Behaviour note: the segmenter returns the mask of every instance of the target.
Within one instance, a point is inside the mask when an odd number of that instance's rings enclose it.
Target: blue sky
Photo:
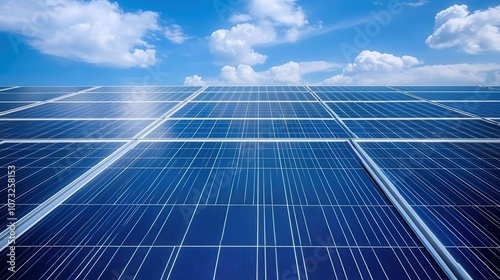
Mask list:
[[[69,0],[0,0],[1,9],[0,14],[0,85],[155,85],[230,84],[390,84],[394,85],[475,84],[500,84],[500,6],[497,1],[367,0],[350,1],[346,0],[321,1],[317,0],[271,0],[143,1],[121,0],[114,2],[106,0],[85,1]]]

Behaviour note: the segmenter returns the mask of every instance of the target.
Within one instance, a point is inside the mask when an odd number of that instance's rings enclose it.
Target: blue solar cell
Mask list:
[[[335,92],[366,92],[373,91],[377,92],[384,91],[389,91],[393,90],[389,88],[384,86],[310,86],[309,88],[313,91]]]
[[[13,103],[1,102],[0,105],[0,112],[11,110],[13,109],[22,107],[28,105],[33,103],[23,102],[17,102]]]
[[[174,87],[176,86],[115,86],[113,87],[101,87],[94,89],[88,92],[95,93],[194,93],[202,88],[198,86]]]
[[[104,93],[91,92],[87,93],[83,93],[63,99],[62,101],[132,101],[136,102],[141,101],[182,101],[186,99],[194,93],[190,92],[184,92],[162,93],[121,93],[108,92]]]
[[[147,138],[151,139],[170,138],[348,138],[351,136],[334,120],[195,120],[180,120],[168,120],[149,134]]]
[[[261,92],[263,91],[241,92],[236,91],[234,92],[225,92],[221,93],[207,92],[203,92],[197,96],[194,100],[197,101],[317,101],[312,94],[306,91],[298,92]]]
[[[238,103],[232,102],[194,102],[188,103],[171,117],[177,118],[181,117],[188,118],[331,118],[331,116],[319,102],[307,102],[303,103],[285,102],[242,102]]]
[[[459,139],[468,138],[498,138],[500,135],[500,127],[485,121],[473,119],[469,120],[465,119],[463,120],[345,120],[344,122],[350,130],[360,138],[441,138],[455,138]]]
[[[340,102],[327,102],[328,106],[339,115],[338,116],[342,118],[443,118],[458,117],[466,118],[469,116],[426,102],[407,102],[405,103],[401,102],[379,103],[353,102],[346,103]]]
[[[1,117],[14,118],[144,118],[159,117],[165,114],[178,103],[173,102],[155,103],[150,102],[138,103],[131,102],[119,103],[61,103],[56,102],[52,103],[48,103],[24,110],[12,113],[3,116]]]
[[[460,92],[428,92],[410,92],[411,94],[427,100],[468,100],[472,102],[476,100],[500,100],[500,92],[481,91],[473,92],[466,91]]]
[[[497,265],[500,260],[498,249],[500,227],[496,218],[500,216],[500,208],[498,204],[500,200],[498,169],[500,169],[500,143],[441,143],[437,142],[423,143],[359,143],[387,175],[390,180],[436,236],[464,266],[473,278],[495,279],[498,270]],[[489,254],[489,260],[485,262],[484,255],[476,254],[476,247],[485,249]]]
[[[7,121],[0,121],[0,139],[107,139],[129,139],[133,137],[148,126],[153,121],[149,120],[53,120],[49,121],[45,120],[11,120]]]
[[[0,101],[44,101],[55,98],[65,95],[65,93],[0,93]]]
[[[29,247],[54,248],[92,248],[78,257],[95,259],[102,273],[110,273],[109,267],[97,260],[105,253],[107,262],[116,263],[118,275],[142,276],[141,262],[163,253],[162,266],[150,266],[152,275],[184,279],[197,278],[202,273],[215,278],[243,273],[247,275],[293,275],[304,273],[330,278],[352,275],[382,275],[414,277],[426,275],[432,278],[443,278],[443,273],[367,174],[347,142],[287,142],[269,143],[247,142],[141,142],[20,238],[19,243]],[[71,276],[66,267],[78,268],[81,263],[66,257],[53,272]],[[31,274],[30,269],[45,262],[37,252],[31,259],[25,260],[27,269],[22,273]],[[311,261],[317,247],[321,255],[316,261],[317,270],[311,271],[301,264]],[[106,252],[110,248],[131,250],[121,252],[121,262],[112,256],[115,252]],[[78,271],[84,275],[95,275],[94,267],[88,266]],[[245,253],[245,263],[234,255]],[[195,260],[198,273],[191,272]],[[360,263],[362,259],[379,260]],[[339,266],[346,265],[346,270],[338,270]]]
[[[12,165],[16,167],[16,217],[20,218],[25,214],[40,204],[114,151],[123,144],[121,143],[62,143],[28,144],[16,144],[4,143],[0,145],[0,157],[2,164],[1,168],[7,170],[7,166]],[[0,213],[2,226],[7,225],[7,215],[6,204],[0,206]],[[0,192],[3,197],[7,197],[7,185],[4,185]],[[1,176],[1,180],[7,182],[7,172]]]
[[[454,102],[456,103],[448,102],[442,102],[442,104],[464,111],[470,113],[474,114],[481,117],[492,118],[496,118],[500,117],[500,102]],[[500,98],[500,94],[499,95]]]
[[[14,93],[12,92],[21,93],[71,93],[81,91],[92,88],[90,87],[17,87],[19,88],[15,88],[4,91],[1,93]]]
[[[396,86],[397,89],[407,91],[458,91],[456,92],[463,91],[473,91],[471,92],[480,91],[489,91],[489,89],[485,87],[473,86]]]
[[[382,91],[378,92],[376,91],[356,92],[358,91],[350,92],[326,91],[315,91],[316,95],[323,101],[400,101],[398,100],[407,101],[405,100],[414,101],[418,99],[405,94],[393,91]]]

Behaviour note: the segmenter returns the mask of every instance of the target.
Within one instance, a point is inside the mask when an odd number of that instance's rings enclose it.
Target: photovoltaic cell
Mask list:
[[[241,92],[235,91],[233,92],[226,92],[220,93],[208,92],[204,92],[198,95],[193,101],[317,101],[312,94],[306,91],[287,92],[261,91]]]
[[[92,93],[96,92],[103,93],[193,93],[202,88],[198,86],[175,87],[163,86],[116,86],[114,87],[100,87],[90,91],[88,91]]]
[[[496,118],[500,117],[500,102],[454,102],[456,103],[448,102],[442,102],[442,104],[476,115],[481,117],[492,118]]]
[[[67,93],[4,93],[0,92],[0,101],[44,101],[62,96],[66,94]]]
[[[19,88],[15,88],[4,91],[1,93],[54,93],[71,93],[86,90],[92,88],[90,87],[17,87]]]
[[[2,116],[2,117],[13,118],[144,118],[159,117],[166,113],[178,103],[173,102],[157,103],[150,102],[136,103],[132,102],[118,103],[62,103],[54,102],[52,103],[47,103],[42,105]]]
[[[133,137],[147,126],[152,123],[152,120],[53,120],[49,121],[45,120],[10,120],[8,121],[0,121],[0,139],[129,139]]]
[[[141,101],[182,101],[186,99],[195,92],[181,92],[163,93],[159,92],[151,93],[119,93],[111,92],[101,93],[93,92],[91,93],[83,93],[66,98],[61,101],[136,101],[134,102]]]
[[[7,111],[25,106],[33,103],[25,102],[1,102],[0,105],[0,112]]]
[[[160,278],[185,279],[213,278],[224,279],[241,276],[253,278],[282,278],[304,276],[324,279],[365,277],[406,279],[421,278],[444,278],[443,273],[366,173],[347,143],[323,143],[191,142],[150,143],[142,142],[19,239],[19,276],[27,278],[45,278],[50,274],[63,278],[107,277],[148,278],[154,275]],[[60,264],[50,270],[40,268],[52,262]],[[315,270],[306,264],[314,260]],[[91,260],[85,267],[80,260]]]
[[[469,117],[469,116],[426,102],[405,102],[377,103],[355,102],[344,103],[340,102],[337,103],[329,102],[327,104],[340,118],[448,118],[452,117],[465,118]]]
[[[500,277],[500,270],[498,266],[500,262],[499,236],[500,228],[498,221],[500,214],[500,184],[500,143],[441,143],[437,142],[425,143],[386,143],[360,143],[372,159],[376,162],[428,226],[474,279],[494,279]]]
[[[373,91],[377,92],[384,91],[389,91],[393,90],[385,86],[311,86],[309,87],[313,92],[319,91],[334,92],[332,91],[341,92],[366,92]]]
[[[476,119],[466,120],[420,120],[345,120],[344,122],[351,131],[361,138],[443,138],[453,138],[458,139],[469,138],[499,138],[500,134],[500,126]]]
[[[193,119],[189,120],[181,119],[176,120],[168,120],[148,135],[147,139],[186,138],[284,138],[350,138],[350,135],[334,120],[235,120],[205,120]]]
[[[487,91],[491,90],[485,87],[475,86],[395,86],[396,89],[406,91],[412,92],[415,91],[466,91],[473,92],[483,91]]]
[[[187,118],[330,118],[332,117],[326,109],[318,102],[294,103],[296,102],[241,102],[237,103],[233,102],[220,102],[216,103],[210,102],[190,102],[184,106],[171,117],[178,118],[182,117]]]
[[[211,86],[206,89],[202,92],[209,93],[213,93],[236,92],[277,92],[281,93],[286,92],[302,92],[306,90],[304,86]]]
[[[316,95],[323,101],[400,101],[398,100],[407,101],[415,101],[419,99],[394,91],[382,91],[378,92],[376,91],[356,92],[358,91],[350,92],[326,91],[315,91]]]
[[[53,195],[86,171],[90,169],[100,161],[120,147],[124,143],[34,143],[28,144],[8,143],[0,144],[0,159],[2,169],[7,171],[7,166],[15,166],[15,171],[17,180],[16,185],[15,213],[18,219]],[[7,223],[8,212],[6,203],[2,203],[0,207],[0,218],[1,224],[4,229]],[[7,197],[7,185],[3,183],[0,193],[3,197]],[[7,172],[4,172],[0,177],[2,181],[7,182]]]
[[[500,100],[500,92],[479,91],[475,92],[464,91],[462,92],[430,92],[424,91],[426,92],[408,92],[411,94],[427,100],[459,100],[470,101],[472,102],[476,100]]]

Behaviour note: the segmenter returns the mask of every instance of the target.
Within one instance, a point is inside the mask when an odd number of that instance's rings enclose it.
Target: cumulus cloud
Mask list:
[[[181,26],[176,24],[171,25],[165,28],[165,35],[168,40],[172,42],[177,44],[181,44],[185,42],[185,41],[190,38],[186,35],[184,33]]]
[[[33,0],[0,0],[0,31],[19,34],[26,38],[27,43],[42,53],[96,64],[122,68],[135,67],[149,67],[157,63],[155,48],[146,42],[148,34],[157,32],[161,29],[158,23],[158,14],[154,12],[144,11],[129,13],[122,11],[118,5],[107,0],[80,1],[72,0],[49,0],[45,1]]]
[[[201,77],[197,75],[192,75],[194,76],[189,76],[184,79],[184,85],[189,86],[203,86],[207,84],[205,83],[207,82],[203,81],[202,77]]]
[[[215,85],[220,84],[243,85],[282,84],[296,85],[304,83],[304,75],[311,73],[325,71],[338,67],[338,65],[334,63],[322,61],[300,62],[296,62],[290,61],[290,62],[277,66],[270,67],[269,69],[262,71],[255,71],[253,67],[249,65],[241,64],[235,67],[227,65],[222,68],[218,77],[206,80],[196,75],[185,78],[184,85],[200,85],[211,84]]]
[[[234,65],[242,64],[251,65],[261,64],[266,61],[267,56],[256,51],[255,47],[286,42],[293,42],[298,40],[303,36],[319,28],[310,25],[302,8],[296,4],[296,0],[250,0],[246,8],[247,12],[232,15],[229,20],[236,25],[228,29],[219,29],[212,33],[210,37],[210,48],[211,52],[221,58],[227,63]]]
[[[323,84],[340,85],[416,85],[476,84],[484,84],[499,83],[491,77],[500,70],[500,64],[496,63],[478,64],[425,65],[421,65],[419,60],[410,56],[404,56],[398,57],[391,54],[384,54],[372,51],[364,51],[357,56],[354,62],[348,65],[343,69],[343,73],[332,77],[324,81]]]
[[[480,10],[470,13],[467,5],[454,5],[436,14],[435,20],[435,26],[433,34],[427,38],[426,42],[431,48],[440,49],[453,47],[457,47],[470,54],[475,54],[487,51],[500,51],[500,5],[486,10]]]

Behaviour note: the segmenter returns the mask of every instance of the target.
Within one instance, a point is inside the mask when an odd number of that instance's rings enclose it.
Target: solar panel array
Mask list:
[[[155,87],[19,87],[0,89],[0,151],[2,179],[0,216],[2,225],[2,279],[391,279],[438,279],[451,278],[498,279],[500,275],[500,114],[500,90],[486,87],[245,86]],[[15,166],[15,196],[9,186],[9,166]],[[15,253],[15,274],[12,270],[12,249]]]

